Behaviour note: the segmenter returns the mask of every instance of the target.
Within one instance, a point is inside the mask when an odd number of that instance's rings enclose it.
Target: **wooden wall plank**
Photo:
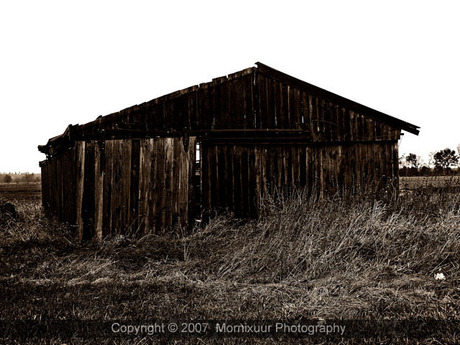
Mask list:
[[[129,205],[130,219],[130,225],[133,230],[136,234],[140,232],[139,221],[139,196],[140,174],[140,140],[134,138],[131,142],[131,160],[130,187]]]
[[[268,98],[268,93],[266,79],[262,74],[258,73],[257,76],[257,81],[258,101],[259,105],[258,109],[259,119],[258,125],[258,129],[267,128],[267,120],[268,104],[267,106]]]
[[[121,234],[123,225],[122,222],[122,193],[123,189],[122,172],[123,161],[122,160],[122,140],[114,140],[112,150],[113,148],[113,153],[112,157],[113,161],[113,176],[112,181],[111,206],[111,214],[112,234],[114,235]]]
[[[257,185],[257,177],[259,173],[258,168],[256,165],[256,161],[257,153],[256,154],[257,147],[252,147],[248,154],[248,174],[247,178],[248,182],[247,190],[249,193],[249,197],[248,204],[249,212],[248,216],[253,218],[258,216],[258,207],[259,205],[258,196],[260,192],[260,186]]]
[[[64,222],[74,225],[74,219],[73,217],[75,205],[75,191],[74,187],[75,181],[74,171],[75,171],[74,153],[74,149],[72,148],[64,152],[63,159],[64,164],[63,175],[63,186],[64,206],[63,204],[64,212]]]
[[[130,196],[131,174],[131,156],[132,140],[128,139],[124,139],[120,142],[122,143],[121,152],[122,174],[121,181],[122,185],[121,204],[121,217],[120,228],[122,233],[132,233],[132,221],[130,217],[130,211],[131,207],[130,202]]]
[[[56,193],[57,211],[57,215],[58,219],[62,221],[64,218],[64,200],[63,193],[64,193],[63,186],[63,171],[62,166],[64,162],[63,161],[63,156],[61,156],[60,159],[56,159]]]
[[[241,217],[242,213],[242,201],[241,203],[242,196],[241,173],[241,162],[239,153],[235,146],[232,146],[231,158],[233,162],[233,170],[234,180],[233,178],[234,184],[233,189],[234,199],[234,211],[237,218]]]
[[[227,186],[226,181],[228,181],[228,163],[226,159],[226,155],[225,155],[227,147],[226,146],[216,145],[216,151],[217,159],[216,163],[217,167],[217,191],[216,189],[217,197],[217,204],[220,208],[227,206],[225,201],[227,197]]]
[[[240,152],[239,156],[241,168],[241,214],[243,217],[247,217],[251,214],[250,196],[251,198],[249,179],[251,173],[249,169],[249,158],[248,151],[253,149],[243,148]]]
[[[92,239],[94,235],[95,221],[95,149],[95,141],[88,141],[85,146],[85,158],[83,190],[82,213],[83,225],[83,229],[82,240],[88,240]]]
[[[104,179],[105,149],[104,150],[105,143],[102,141],[97,141],[94,146],[94,171],[95,169],[94,178],[94,195],[95,199],[94,206],[95,209],[94,214],[94,229],[95,235],[98,240],[102,240],[104,236],[103,231],[103,213]]]
[[[201,189],[199,186],[195,186],[196,173],[196,168],[199,168],[196,162],[196,149],[197,141],[195,136],[189,138],[189,146],[187,152],[186,158],[186,162],[188,181],[187,179],[188,193],[184,187],[184,193],[187,193],[186,208],[188,215],[187,219],[189,228],[193,227],[195,218],[199,218],[201,210],[199,205],[201,205]]]
[[[259,217],[261,213],[260,212],[262,198],[264,194],[264,168],[263,170],[264,162],[264,149],[256,146],[254,149],[254,173],[250,176],[252,177],[251,182],[255,184],[255,216]]]
[[[212,146],[209,151],[210,169],[209,174],[210,182],[209,180],[210,192],[211,208],[216,208],[220,206],[218,200],[218,188],[219,184],[218,177],[218,171],[217,169],[218,165],[217,146]]]
[[[187,225],[188,213],[186,209],[188,202],[188,185],[189,181],[188,176],[188,172],[186,160],[187,156],[189,141],[188,143],[188,138],[182,138],[179,142],[178,149],[176,152],[176,159],[178,163],[177,180],[177,185],[176,210],[177,218],[175,226],[182,228]]]
[[[160,138],[156,142],[156,148],[155,152],[156,160],[155,170],[156,172],[156,177],[155,181],[156,185],[154,197],[156,202],[156,210],[152,214],[154,218],[155,229],[155,233],[162,233],[164,229],[166,217],[165,212],[166,207],[167,187],[167,170],[166,165],[167,157],[167,146],[166,139]]]
[[[151,174],[150,176],[151,169],[152,151],[152,147],[153,139],[141,139],[140,142],[140,150],[139,157],[140,155],[139,168],[139,198],[138,211],[140,234],[144,235],[148,233],[149,227],[149,214],[150,206],[149,201]]]
[[[104,143],[104,155],[105,163],[102,170],[104,175],[103,182],[103,203],[102,207],[103,211],[102,218],[102,238],[104,238],[111,235],[113,230],[112,224],[113,220],[112,215],[112,198],[114,183],[114,173],[113,169],[114,159],[114,140],[106,140]]]
[[[211,195],[211,187],[210,183],[211,179],[211,155],[210,151],[211,147],[206,143],[202,143],[201,149],[202,157],[202,168],[201,172],[202,184],[202,199],[203,209],[208,211],[212,208]]]
[[[146,228],[148,232],[157,233],[158,219],[161,212],[159,208],[159,204],[160,190],[164,188],[162,185],[163,181],[159,181],[159,175],[161,171],[164,175],[164,165],[160,164],[164,160],[163,149],[163,142],[159,139],[150,139],[146,149],[148,153],[147,157],[146,166],[148,169],[148,180],[146,184],[148,191],[146,218]]]
[[[174,152],[174,138],[165,138],[165,169],[165,194],[162,201],[162,222],[163,226],[162,230],[170,229],[172,225],[173,203],[174,180],[173,176]]]
[[[77,227],[77,232],[79,240],[83,240],[83,229],[84,225],[83,220],[83,198],[84,190],[85,168],[85,149],[86,143],[81,141],[76,143],[76,161],[77,171],[76,178],[77,176],[76,201],[76,205]]]
[[[180,197],[181,193],[180,189],[181,185],[180,182],[182,166],[181,157],[183,154],[183,145],[182,138],[174,138],[173,155],[173,172],[172,195],[172,221],[171,225],[173,228],[180,224],[180,217],[179,213],[180,203]]]

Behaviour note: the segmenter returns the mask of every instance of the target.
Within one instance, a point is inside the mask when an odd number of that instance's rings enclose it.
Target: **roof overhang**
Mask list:
[[[260,62],[256,62],[256,64],[258,71],[278,80],[294,86],[326,99],[328,99],[333,102],[347,107],[355,111],[362,113],[375,119],[389,124],[389,125],[406,131],[413,134],[418,135],[420,127],[404,121],[371,108],[321,88],[301,80],[279,71]]]

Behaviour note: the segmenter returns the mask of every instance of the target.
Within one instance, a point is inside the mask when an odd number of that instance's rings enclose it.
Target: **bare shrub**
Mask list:
[[[13,180],[11,175],[7,174],[3,176],[3,182],[6,183],[11,183],[12,181]]]
[[[5,200],[1,199],[0,200],[0,223],[5,222],[12,219],[16,219],[17,217],[16,207],[11,203]]]

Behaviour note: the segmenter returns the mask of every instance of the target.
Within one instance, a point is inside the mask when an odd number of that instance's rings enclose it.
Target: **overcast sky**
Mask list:
[[[210,1],[72,1],[0,1],[0,172],[30,171],[39,172],[38,162],[46,157],[37,151],[37,145],[46,143],[49,138],[61,134],[69,124],[83,124],[96,118],[177,90],[252,66],[259,61],[298,78],[421,127],[419,137],[406,132],[400,143],[400,154],[414,152],[428,161],[429,152],[449,147],[455,149],[460,142],[460,118],[458,103],[460,92],[460,6],[458,1],[264,1]]]

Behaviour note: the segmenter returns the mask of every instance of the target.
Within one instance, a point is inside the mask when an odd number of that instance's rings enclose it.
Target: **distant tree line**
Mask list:
[[[41,180],[41,176],[40,174],[28,173],[3,173],[1,174],[0,175],[0,183],[29,183],[40,182]]]
[[[421,176],[444,175],[449,175],[460,174],[459,164],[460,160],[460,144],[456,151],[448,148],[431,153],[428,165],[424,163],[421,157],[413,153],[409,153],[408,155],[400,157],[400,176]]]

